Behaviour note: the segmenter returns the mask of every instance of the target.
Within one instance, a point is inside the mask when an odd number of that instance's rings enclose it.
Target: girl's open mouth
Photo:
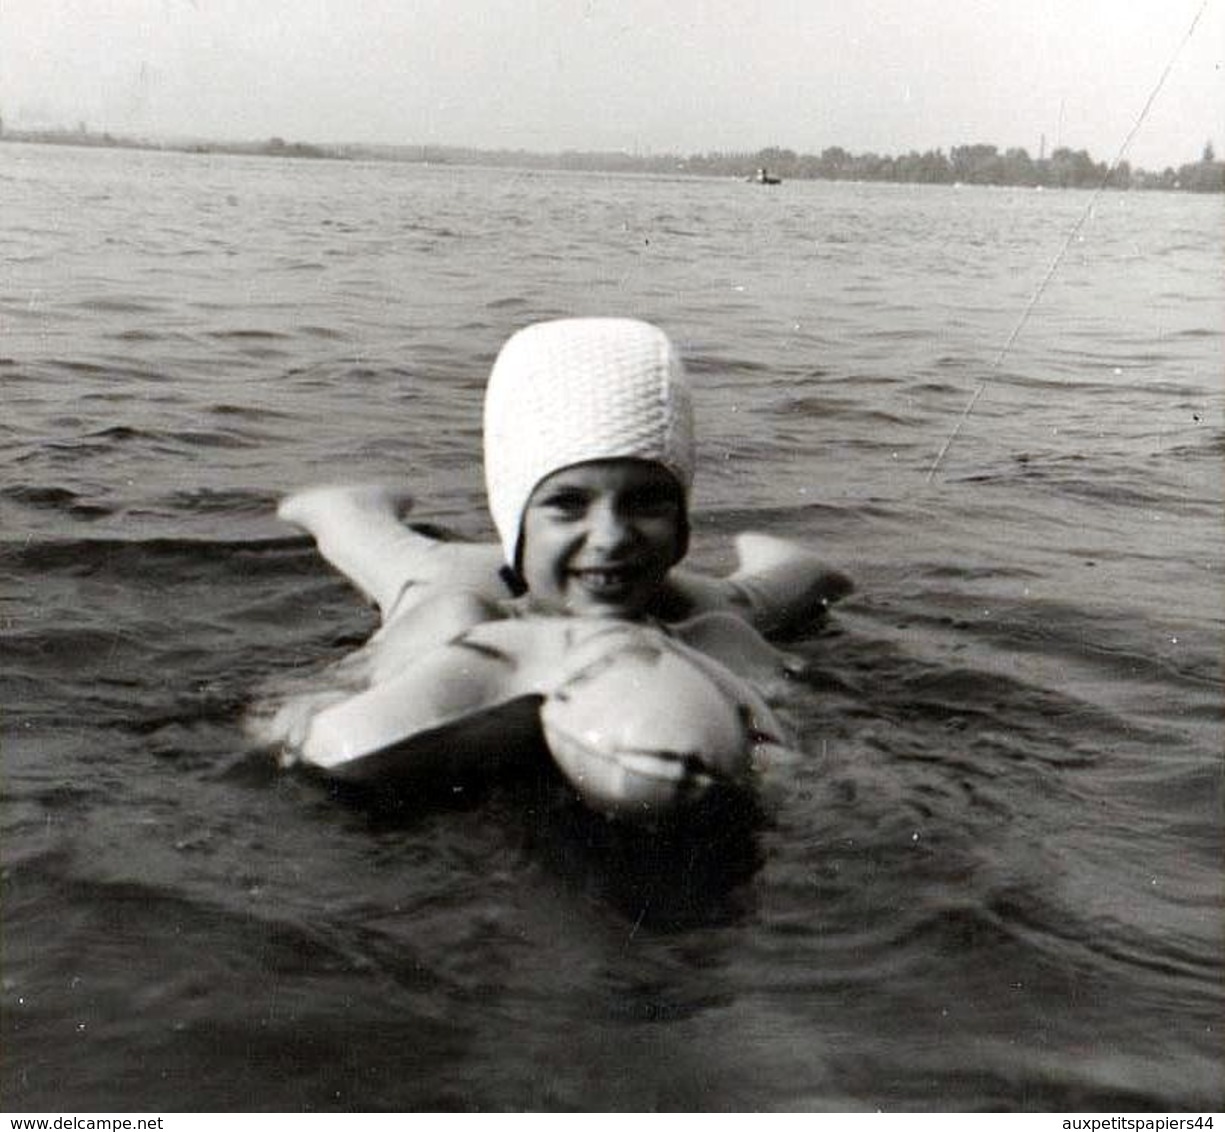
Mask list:
[[[578,582],[584,590],[593,596],[612,598],[621,596],[634,582],[639,572],[629,567],[619,566],[617,567],[585,568],[571,571],[571,577]]]

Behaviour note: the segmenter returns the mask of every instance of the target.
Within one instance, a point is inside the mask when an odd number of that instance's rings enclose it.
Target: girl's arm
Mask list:
[[[379,485],[317,487],[288,496],[277,509],[279,518],[302,528],[314,537],[320,553],[377,606],[384,621],[416,604],[425,594],[449,590],[469,590],[495,600],[509,596],[498,576],[499,553],[495,545],[444,542],[415,531],[402,520],[413,504],[409,493]]]

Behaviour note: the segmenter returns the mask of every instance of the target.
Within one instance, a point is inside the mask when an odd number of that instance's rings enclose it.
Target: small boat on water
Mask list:
[[[781,183],[781,178],[771,175],[766,168],[760,167],[748,180],[752,183],[767,185],[777,185]]]

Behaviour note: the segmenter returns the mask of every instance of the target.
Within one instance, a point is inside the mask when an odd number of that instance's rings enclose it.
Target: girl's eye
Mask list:
[[[542,505],[549,510],[567,517],[573,517],[585,512],[587,505],[587,498],[583,493],[575,491],[562,491],[548,496],[542,501]]]
[[[677,512],[678,506],[675,494],[669,491],[648,490],[631,496],[627,503],[626,509],[629,513],[642,517],[654,518],[671,515]]]

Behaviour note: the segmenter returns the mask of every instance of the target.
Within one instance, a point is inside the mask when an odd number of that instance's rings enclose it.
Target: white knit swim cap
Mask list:
[[[544,477],[571,465],[602,459],[635,458],[658,462],[675,476],[687,501],[693,477],[694,447],[691,395],[681,360],[666,335],[654,326],[637,320],[613,318],[579,318],[533,324],[508,339],[495,362],[487,387],[484,415],[485,472],[489,506],[508,564],[515,565],[523,515],[532,491]]]

